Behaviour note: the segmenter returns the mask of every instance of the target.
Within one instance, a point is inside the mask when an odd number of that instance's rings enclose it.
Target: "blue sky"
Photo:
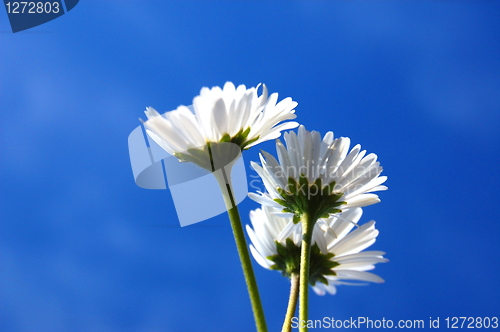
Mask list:
[[[72,11],[55,20],[21,33],[11,34],[6,12],[0,14],[0,331],[253,331],[253,320],[230,227],[225,214],[191,227],[179,228],[169,191],[139,189],[134,183],[127,148],[127,136],[138,124],[146,105],[163,112],[191,102],[202,86],[222,85],[227,81],[254,86],[262,81],[282,98],[289,96],[298,101],[297,118],[310,130],[332,131],[377,154],[388,178],[389,191],[380,193],[382,203],[366,208],[361,222],[376,220],[380,234],[373,249],[386,251],[390,262],[378,265],[375,272],[387,282],[365,287],[340,287],[336,296],[311,296],[311,318],[423,319],[454,316],[499,316],[500,299],[498,206],[500,130],[500,7],[497,2],[331,2],[321,1],[287,2],[218,2],[106,1],[81,1]],[[265,270],[254,264],[270,331],[280,329],[287,301],[288,282],[277,272]],[[244,153],[245,161],[256,160],[259,148],[275,153],[270,141]],[[239,207],[245,223],[256,204],[247,198]]]

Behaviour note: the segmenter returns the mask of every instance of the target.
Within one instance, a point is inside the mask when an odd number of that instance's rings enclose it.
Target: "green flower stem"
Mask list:
[[[299,291],[300,295],[299,310],[299,332],[307,332],[308,308],[309,271],[313,227],[315,221],[310,218],[309,214],[304,213],[301,218],[303,238],[302,237],[300,266],[300,282]]]
[[[296,310],[296,308],[299,292],[299,282],[300,278],[298,274],[292,273],[290,278],[291,282],[290,295],[286,314],[282,329],[282,332],[292,332],[292,319]]]
[[[222,176],[217,175],[219,172],[214,173],[220,186],[224,199],[231,225],[243,271],[250,299],[256,325],[258,332],[267,332],[267,328],[263,309],[250,257],[238,209],[235,203],[232,190],[231,191],[230,167],[224,167],[227,169],[221,168]]]

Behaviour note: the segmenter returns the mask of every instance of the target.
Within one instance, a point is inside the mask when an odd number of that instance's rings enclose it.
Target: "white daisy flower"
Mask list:
[[[320,133],[315,131],[310,132],[306,130],[304,126],[300,126],[297,134],[293,132],[284,133],[286,148],[279,139],[276,143],[279,163],[270,153],[263,151],[260,156],[262,167],[253,161],[251,165],[262,179],[268,193],[248,194],[252,199],[261,204],[276,207],[286,213],[294,214],[294,223],[298,222],[303,213],[307,213],[314,220],[321,218],[327,218],[330,214],[337,213],[353,208],[371,205],[380,201],[377,195],[371,192],[388,189],[382,185],[386,180],[387,176],[379,176],[382,170],[376,155],[372,153],[365,156],[366,150],[361,151],[361,145],[356,145],[349,151],[350,139],[343,137],[334,139],[333,133],[329,132],[321,139]]]
[[[330,231],[326,231],[319,227],[315,227],[313,231],[313,242],[310,260],[309,282],[315,292],[319,295],[323,295],[327,292],[333,295],[336,291],[336,286],[341,284],[354,285],[360,285],[360,283],[352,283],[352,281],[365,281],[379,283],[383,282],[382,278],[367,271],[374,269],[374,264],[389,261],[382,256],[386,253],[379,251],[362,251],[374,243],[379,232],[375,228],[375,222],[371,221],[352,231],[362,214],[362,208],[354,208],[324,220]],[[250,251],[257,262],[266,269],[281,271],[283,275],[289,277],[293,274],[299,274],[301,245],[302,236],[301,223],[296,224],[293,231],[284,239],[279,239],[285,227],[290,224],[291,217],[284,217],[275,213],[280,211],[272,207],[262,206],[262,209],[251,210],[250,217],[253,228],[247,225],[246,229],[251,240]]]
[[[277,138],[281,135],[281,131],[298,127],[298,122],[281,122],[295,118],[294,109],[298,104],[289,97],[277,103],[278,94],[274,93],[269,96],[266,85],[262,84],[262,95],[258,95],[259,86],[247,89],[244,84],[235,88],[234,83],[228,82],[222,87],[202,88],[199,95],[194,98],[192,106],[180,106],[175,110],[160,115],[153,107],[148,107],[145,112],[148,119],[144,124],[150,137],[160,146],[170,154],[176,156],[182,161],[188,161],[199,162],[199,158],[204,159],[211,146],[217,143],[232,143],[237,145],[240,150],[247,149],[261,142]]]

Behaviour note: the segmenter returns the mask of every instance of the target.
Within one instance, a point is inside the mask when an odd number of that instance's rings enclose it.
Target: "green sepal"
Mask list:
[[[225,133],[227,134],[224,134],[222,138],[221,137],[220,142],[231,142],[231,138],[229,134]]]
[[[275,241],[277,251],[277,255],[270,256],[266,257],[274,263],[269,269],[280,271],[284,277],[289,277],[293,274],[298,274],[300,271],[300,257],[301,251],[300,246],[296,246],[291,239],[287,238],[285,244],[285,245]],[[331,260],[335,255],[331,253],[323,254],[316,243],[311,248],[309,279],[309,283],[314,286],[318,281],[328,285],[328,282],[325,276],[335,276],[336,274],[333,269],[341,264]]]
[[[323,186],[321,178],[316,179],[313,184],[309,184],[307,177],[303,174],[301,174],[298,181],[291,177],[288,179],[286,188],[276,188],[281,198],[273,199],[278,203],[284,207],[282,212],[294,213],[293,223],[297,223],[303,215],[307,213],[311,219],[315,221],[320,218],[326,218],[331,214],[342,212],[340,206],[347,203],[340,200],[344,193],[334,193],[335,181]]]
[[[244,149],[248,149],[247,146],[253,143],[259,139],[261,137],[259,136],[256,137],[245,142],[241,145],[241,148]]]
[[[247,148],[247,146],[253,143],[260,138],[258,136],[249,140],[247,139],[251,130],[250,126],[244,130],[242,129],[236,134],[232,137],[227,133],[223,135],[221,139],[220,138],[220,142],[230,142],[239,146],[241,150],[243,150]]]
[[[296,246],[291,239],[287,238],[284,245],[276,241],[275,242],[278,254],[272,256],[266,257],[270,260],[275,263],[275,264],[270,267],[271,269],[281,271],[283,276],[290,277],[294,273],[299,273],[300,259],[300,247]]]
[[[332,269],[340,264],[331,260],[334,256],[334,253],[323,254],[316,244],[311,247],[310,268],[309,279],[309,283],[314,286],[317,282],[321,282],[325,284],[329,284],[327,280],[324,276],[331,275],[337,275]]]

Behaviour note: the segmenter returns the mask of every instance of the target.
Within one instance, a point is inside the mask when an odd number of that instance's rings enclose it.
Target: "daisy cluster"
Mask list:
[[[149,106],[145,112],[148,120],[144,122],[148,135],[166,151],[180,160],[193,162],[202,167],[214,171],[214,159],[224,160],[219,167],[233,159],[223,157],[233,155],[267,140],[276,139],[277,158],[263,150],[260,155],[260,165],[252,161],[252,167],[262,179],[266,192],[249,193],[249,197],[262,206],[250,213],[251,226],[247,226],[247,233],[251,240],[250,251],[257,262],[265,268],[279,271],[287,277],[298,273],[303,235],[302,218],[306,216],[314,221],[313,226],[309,282],[317,294],[334,294],[338,285],[350,284],[354,281],[383,282],[381,278],[367,271],[373,269],[375,264],[387,261],[381,251],[363,251],[375,242],[378,233],[374,220],[361,225],[359,221],[364,207],[380,202],[377,192],[388,189],[383,184],[388,177],[380,176],[382,169],[375,153],[366,153],[359,144],[350,149],[350,139],[345,137],[334,138],[334,133],[328,132],[322,138],[319,132],[306,130],[304,126],[299,127],[297,132],[284,132],[284,145],[279,139],[282,131],[296,128],[300,125],[294,121],[296,102],[289,98],[278,101],[278,93],[269,94],[265,84],[247,89],[244,85],[237,86],[229,82],[222,87],[202,88],[199,95],[194,98],[191,106],[180,106],[175,110],[162,114]],[[232,143],[231,148],[225,149],[227,143]]]

